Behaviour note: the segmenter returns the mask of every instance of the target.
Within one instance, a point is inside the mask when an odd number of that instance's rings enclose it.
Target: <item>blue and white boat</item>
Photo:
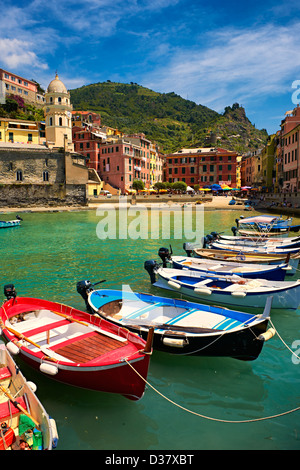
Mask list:
[[[170,261],[173,268],[178,269],[198,271],[204,273],[220,275],[236,275],[243,277],[254,279],[259,278],[270,280],[284,281],[285,277],[292,269],[287,262],[276,265],[266,265],[228,262],[220,260],[221,261],[216,261],[207,259],[195,258],[184,256],[173,256],[172,254]]]
[[[150,327],[154,327],[153,349],[179,355],[185,355],[231,357],[242,360],[253,360],[258,357],[266,340],[271,338],[275,332],[272,328],[267,330],[270,313],[272,298],[268,299],[259,316],[245,313],[231,309],[224,309],[188,301],[132,292],[129,287],[121,291],[108,289],[94,290],[93,285],[88,281],[82,281],[77,284],[77,290],[85,300],[88,309],[113,323],[122,326],[146,339]]]
[[[295,249],[295,251],[300,250],[300,237],[295,238],[293,241],[288,238],[282,239],[280,241],[277,239],[269,239],[251,240],[251,238],[246,239],[242,237],[226,236],[221,236],[210,241],[207,235],[205,242],[209,244],[210,243],[227,246],[229,245],[234,246],[240,248],[249,247],[253,247],[257,249],[263,248],[264,249],[266,248],[280,250],[286,250]]]
[[[237,221],[238,228],[246,228],[261,231],[279,231],[284,230],[282,231],[288,230],[292,223],[292,218],[287,218],[285,219],[281,216],[277,216],[265,214],[262,215],[244,218],[242,217],[239,219]]]
[[[281,309],[297,309],[300,304],[300,279],[295,281],[273,281],[262,279],[253,279],[241,278],[238,276],[221,276],[204,274],[200,272],[190,270],[186,271],[169,268],[163,268],[152,262],[152,267],[153,271],[151,273],[151,260],[144,265],[150,276],[151,282],[154,286],[174,291],[178,293],[206,303],[225,306],[229,308],[248,309],[261,309],[265,304],[268,297],[272,295],[273,299],[272,304],[272,310]]]
[[[257,245],[253,244],[253,245],[248,244],[248,245],[244,244],[244,245],[235,244],[229,241],[228,243],[224,242],[223,243],[217,240],[213,242],[209,243],[208,247],[213,249],[226,250],[231,250],[240,252],[241,251],[248,253],[248,252],[253,253],[280,254],[279,255],[287,256],[288,253],[292,253],[297,254],[300,250],[298,246],[286,248],[285,246],[280,247],[269,245],[261,244]]]
[[[0,229],[3,228],[9,228],[13,227],[20,226],[20,224],[22,220],[22,218],[17,215],[16,218],[17,219],[6,221],[1,220],[0,223]]]

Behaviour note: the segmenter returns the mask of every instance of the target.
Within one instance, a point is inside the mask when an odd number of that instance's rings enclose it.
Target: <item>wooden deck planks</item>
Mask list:
[[[78,363],[85,363],[90,361],[110,351],[123,347],[125,343],[121,343],[114,339],[98,333],[94,332],[84,338],[75,340],[71,343],[65,346],[55,350],[55,352],[67,358],[68,359]]]

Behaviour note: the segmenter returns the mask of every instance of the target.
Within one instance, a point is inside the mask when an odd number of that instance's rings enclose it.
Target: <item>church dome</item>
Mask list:
[[[47,92],[50,93],[68,93],[66,88],[63,82],[59,79],[57,73],[56,76],[54,80],[52,80],[48,86]]]

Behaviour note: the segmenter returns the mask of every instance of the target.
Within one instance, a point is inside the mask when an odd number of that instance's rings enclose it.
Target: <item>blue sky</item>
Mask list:
[[[269,133],[278,131],[285,112],[295,107],[295,87],[300,77],[300,1],[289,0],[288,4],[281,1],[262,0],[243,1],[209,0],[90,0],[86,1],[64,0],[0,0],[1,11],[0,24],[0,67],[39,82],[45,88],[54,77],[56,70],[68,89],[108,80],[124,83],[134,82],[159,92],[166,93],[173,91],[183,97],[222,113],[225,107],[236,102],[244,106],[248,117],[257,128],[266,128]]]

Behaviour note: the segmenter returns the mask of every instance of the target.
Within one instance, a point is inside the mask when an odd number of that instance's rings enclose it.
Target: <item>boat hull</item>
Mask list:
[[[219,271],[217,267],[212,270],[213,264],[211,268],[202,269],[200,261],[199,266],[192,262],[192,258],[172,257],[172,264],[174,269],[187,269],[201,272],[206,273],[209,271],[217,275],[237,275],[241,277],[246,277],[250,279],[255,279],[259,277],[268,280],[272,280],[283,281],[285,277],[288,272],[288,265],[284,264],[283,266],[277,265],[267,270],[267,265],[257,267],[257,270],[250,270],[248,265],[244,265],[236,263],[228,263],[230,266],[230,270],[224,269]]]
[[[59,382],[78,387],[97,391],[121,394],[132,400],[138,400],[143,396],[147,377],[151,352],[147,353],[144,350],[146,345],[144,340],[124,329],[118,329],[109,322],[101,322],[100,318],[58,303],[23,297],[17,297],[4,303],[0,310],[3,336],[7,342],[17,342],[20,356],[27,364],[48,377]],[[45,324],[38,327],[34,325],[27,333],[23,333],[26,338],[22,343],[18,339],[18,335],[11,327],[10,320],[18,316],[34,312],[48,312],[54,315],[62,316],[67,319],[58,318],[59,326],[49,324],[51,333],[54,337],[53,345],[47,346]],[[40,336],[40,347],[36,342],[30,343],[31,339]],[[52,357],[45,353],[45,346],[49,349]],[[73,329],[68,335],[67,328],[71,328],[70,323]],[[55,338],[62,336],[60,340],[55,342]],[[83,321],[85,331],[81,332],[82,327]],[[26,321],[24,323],[26,329]]]
[[[273,265],[277,265],[281,263],[286,262],[287,256],[283,255],[273,254],[272,255],[264,253],[248,253],[231,250],[205,249],[199,249],[195,248],[194,251],[196,257],[204,258],[206,259],[221,260],[233,262],[252,263]],[[299,264],[300,255],[296,254],[290,254],[288,263],[292,270],[287,273],[292,275],[295,274]]]
[[[148,372],[149,358],[141,358],[136,360],[132,360],[119,364],[100,367],[72,367],[60,364],[57,365],[58,371],[56,375],[51,376],[51,379],[72,386],[107,393],[120,394],[133,401],[141,399],[144,393],[145,383],[141,380],[137,383],[137,374],[141,374],[142,376],[146,376]],[[36,371],[40,372],[40,360],[35,359],[23,349],[20,351],[20,355],[25,362]],[[42,363],[52,365],[54,364],[45,360]],[[42,374],[48,376],[47,373]]]
[[[55,433],[51,422],[55,422],[49,416],[35,393],[31,388],[20,370],[19,366],[16,365],[12,356],[8,351],[3,342],[0,346],[0,362],[2,367],[8,368],[11,374],[8,380],[7,384],[3,384],[3,380],[0,381],[0,385],[5,387],[8,392],[11,385],[14,394],[17,390],[21,390],[21,394],[18,394],[19,402],[21,402],[20,398],[26,396],[26,399],[23,406],[26,406],[25,410],[39,425],[39,429],[42,433],[43,439],[43,444],[42,446],[43,450],[51,450],[57,446],[58,436],[56,431]],[[0,422],[8,422],[15,423],[15,417],[11,418],[12,410],[12,405],[8,408],[9,412],[9,416],[6,419],[3,407],[1,410],[1,415]],[[2,407],[4,406],[4,403],[0,403]],[[2,379],[4,374],[0,374]],[[29,406],[24,405],[27,402]]]
[[[300,283],[293,287],[287,288],[283,286],[277,289],[265,288],[263,291],[258,289],[251,292],[244,289],[235,292],[212,287],[208,284],[200,288],[200,286],[195,287],[197,277],[193,279],[193,283],[189,284],[190,278],[183,279],[183,276],[169,274],[163,270],[158,270],[157,274],[157,282],[154,283],[154,286],[174,291],[183,295],[187,296],[200,302],[204,302],[210,304],[220,305],[231,308],[244,309],[259,309],[263,308],[268,298],[271,294],[273,298],[272,305],[272,310],[281,309],[297,309],[300,303]],[[203,277],[197,280],[202,281]]]
[[[230,357],[246,361],[254,360],[259,356],[264,343],[257,337],[266,332],[268,324],[268,315],[259,321],[256,316],[239,312],[233,312],[226,310],[227,317],[223,321],[227,321],[233,329],[228,331],[194,326],[180,326],[180,324],[157,323],[153,318],[151,325],[155,325],[153,341],[153,349],[175,355],[185,355],[219,357]],[[123,291],[101,290],[90,292],[88,298],[89,305],[93,311],[104,318],[108,318],[117,325],[122,325],[146,339],[148,332],[149,324],[145,326],[145,319],[142,324],[134,311],[128,316],[117,320],[122,302],[127,299],[126,295]],[[153,296],[149,294],[141,294],[131,293],[136,297],[136,301],[141,300],[145,303],[149,301],[149,310],[151,315],[151,305],[162,303],[166,306],[171,306],[173,310],[177,311],[180,323],[197,309],[195,316],[212,312],[217,315],[224,315],[224,309],[189,302],[179,299],[170,299],[158,296]],[[243,323],[240,329],[234,329],[232,324],[239,319]],[[147,307],[144,307],[142,316],[147,316]],[[176,322],[176,318],[170,322]],[[130,318],[133,319],[130,324]]]
[[[7,221],[0,221],[0,229],[9,228],[13,227],[20,226],[20,220],[15,219],[17,220]]]

